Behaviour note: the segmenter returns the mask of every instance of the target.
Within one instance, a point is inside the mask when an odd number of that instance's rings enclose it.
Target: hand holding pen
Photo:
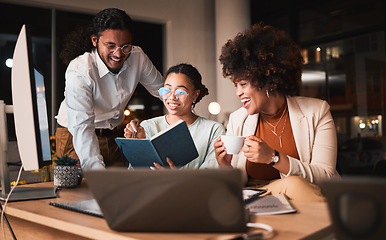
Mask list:
[[[127,138],[146,138],[146,135],[144,130],[141,126],[137,124],[137,121],[133,120],[131,120],[130,123],[127,124],[124,130],[124,137]]]

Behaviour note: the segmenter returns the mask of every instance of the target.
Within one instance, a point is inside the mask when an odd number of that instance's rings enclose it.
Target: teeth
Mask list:
[[[114,61],[118,61],[117,62],[121,59],[119,58],[112,57],[110,58]]]
[[[241,99],[241,103],[242,101],[243,103],[250,100],[251,99]]]
[[[168,103],[171,107],[175,107],[179,106],[179,104]]]

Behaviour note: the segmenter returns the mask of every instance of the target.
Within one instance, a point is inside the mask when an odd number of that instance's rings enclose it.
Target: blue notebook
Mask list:
[[[180,121],[149,139],[140,139],[116,138],[115,140],[124,155],[133,168],[148,168],[155,165],[152,163],[156,162],[165,167],[169,167],[165,157],[168,157],[172,160],[176,167],[181,167],[198,157],[198,152],[188,128],[186,122]]]

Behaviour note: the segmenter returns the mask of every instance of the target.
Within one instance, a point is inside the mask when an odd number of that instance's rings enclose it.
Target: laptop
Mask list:
[[[354,177],[342,177],[344,178],[327,180],[321,183],[321,187],[323,192],[326,197],[332,222],[332,227],[333,235],[338,239],[386,239],[386,178]]]
[[[84,170],[86,182],[99,206],[102,213],[110,228],[117,231],[144,232],[247,232],[247,215],[244,208],[241,173],[236,169],[191,169],[169,170],[149,170],[145,169],[131,170],[120,168],[110,168],[102,170]]]

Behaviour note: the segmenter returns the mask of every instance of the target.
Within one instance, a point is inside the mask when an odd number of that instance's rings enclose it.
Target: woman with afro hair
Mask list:
[[[242,170],[246,181],[255,186],[267,188],[269,194],[285,193],[290,199],[296,199],[308,201],[320,201],[324,200],[318,185],[322,180],[339,176],[336,170],[337,140],[335,127],[328,102],[319,99],[295,96],[300,84],[303,66],[303,60],[300,49],[294,42],[281,31],[270,26],[257,23],[243,33],[239,33],[233,40],[229,40],[222,48],[220,60],[224,77],[230,77],[236,88],[236,94],[242,103],[242,107],[230,115],[227,131],[227,135],[245,136],[245,140],[242,152],[236,155],[227,154],[220,137],[215,144],[216,158],[220,167],[236,167]]]

